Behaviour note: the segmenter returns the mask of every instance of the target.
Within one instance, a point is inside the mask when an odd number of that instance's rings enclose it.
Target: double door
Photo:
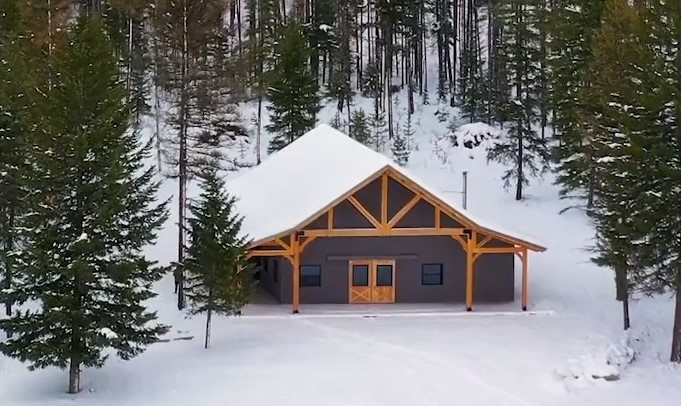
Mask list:
[[[349,262],[349,284],[350,288],[349,295],[350,303],[395,303],[395,260],[353,260]]]

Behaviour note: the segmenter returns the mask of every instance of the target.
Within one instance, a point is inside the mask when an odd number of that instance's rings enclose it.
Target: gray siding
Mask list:
[[[459,244],[450,237],[442,236],[430,236],[426,237],[353,237],[319,238],[309,245],[301,257],[301,265],[320,265],[322,269],[322,282],[320,287],[300,287],[301,303],[348,303],[349,278],[348,264],[349,258],[396,258],[395,280],[396,292],[396,302],[411,303],[464,302],[466,281],[465,253]],[[476,261],[476,303],[513,301],[514,296],[514,263],[513,254],[485,254]],[[292,275],[290,263],[284,259],[279,259],[281,296],[279,300],[283,303],[292,303]],[[425,263],[443,263],[443,285],[421,285],[421,266]]]
[[[301,256],[301,265],[320,265],[322,270],[320,287],[300,287],[301,303],[348,303],[349,278],[348,261],[352,259],[396,259],[395,278],[396,302],[424,303],[429,302],[464,302],[466,286],[466,255],[460,244],[449,236],[407,236],[401,237],[349,237],[319,238],[309,244]],[[505,302],[514,300],[514,254],[485,254],[478,258],[475,268],[476,277],[475,302]],[[261,283],[265,289],[283,303],[292,303],[292,267],[290,262],[283,258],[270,258],[269,272],[263,272]],[[343,201],[334,208],[333,224],[334,228],[369,228],[373,227],[351,203]],[[397,227],[434,227],[435,207],[421,200],[397,225]],[[380,177],[353,195],[375,218],[380,219],[381,203],[381,181]],[[391,219],[416,194],[390,178],[388,186],[388,214]],[[422,265],[428,263],[443,264],[443,285],[421,285]],[[324,229],[327,225],[327,216],[323,215],[309,224],[308,229]],[[441,217],[441,226],[456,228],[462,225],[443,213]],[[485,246],[496,247],[510,246],[506,242],[492,240]],[[273,280],[273,264],[276,260],[278,268],[278,281]],[[484,235],[480,235],[479,240],[484,239]]]

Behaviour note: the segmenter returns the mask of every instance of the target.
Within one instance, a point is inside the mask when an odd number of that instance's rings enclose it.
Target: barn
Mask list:
[[[462,209],[447,196],[414,176],[388,158],[327,125],[323,124],[267,158],[259,165],[243,172],[228,184],[229,191],[237,200],[237,210],[243,217],[242,230],[252,240],[248,256],[259,265],[259,285],[281,303],[289,303],[296,314],[302,304],[341,303],[464,303],[467,310],[472,310],[474,303],[498,303],[514,301],[516,256],[521,264],[521,307],[527,310],[529,252],[543,252],[546,248],[527,238],[511,234]]]

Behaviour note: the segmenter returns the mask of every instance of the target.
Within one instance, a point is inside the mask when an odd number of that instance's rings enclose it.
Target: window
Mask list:
[[[443,285],[443,268],[442,264],[422,264],[422,285]]]
[[[369,265],[353,265],[353,283],[352,281],[353,286],[358,286],[365,287],[369,286]]]
[[[393,269],[392,265],[377,265],[376,270],[376,286],[392,286],[393,284],[392,278],[393,274]]]
[[[321,266],[317,265],[302,265],[300,268],[300,286],[305,287],[317,287],[321,286]]]

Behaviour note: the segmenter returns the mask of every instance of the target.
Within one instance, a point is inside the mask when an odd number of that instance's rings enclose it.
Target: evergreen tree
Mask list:
[[[418,146],[415,141],[415,130],[413,126],[412,119],[413,114],[407,114],[407,120],[405,126],[403,135],[406,140],[408,150],[418,150]]]
[[[270,132],[275,134],[271,140],[268,149],[269,154],[281,149],[315,127],[317,115],[321,108],[316,79],[311,72],[309,66],[309,51],[302,28],[298,22],[292,20],[287,26],[277,50],[278,64],[276,72],[273,72],[268,93],[268,98],[271,103],[268,109],[271,113],[271,123],[265,128]]]
[[[383,152],[388,142],[388,131],[386,122],[385,118],[386,116],[384,111],[379,111],[376,107],[374,114],[371,118],[370,123],[372,130],[373,141],[373,145],[376,151]]]
[[[593,58],[592,47],[595,34],[601,23],[605,0],[556,0],[548,17],[547,24],[549,39],[549,66],[551,91],[549,96],[554,116],[553,126],[557,133],[559,143],[552,153],[558,162],[556,182],[561,186],[561,197],[567,199],[587,197],[587,208],[593,204],[594,188],[598,181],[594,177],[594,146],[591,139],[594,135],[588,126],[585,129],[582,114],[588,114],[596,108],[595,99],[586,96],[591,86],[586,71]]]
[[[533,0],[529,2],[522,0],[504,0],[500,9],[500,17],[504,24],[504,35],[500,52],[505,63],[504,69],[510,88],[502,107],[503,121],[507,121],[507,137],[489,150],[488,158],[510,166],[503,177],[505,187],[509,187],[513,179],[516,184],[516,200],[521,200],[523,195],[523,186],[529,183],[529,176],[536,177],[549,170],[549,153],[546,141],[539,136],[534,128],[538,121],[539,77],[539,57],[538,32],[537,28],[540,23],[541,9],[540,4],[542,0]]]
[[[22,19],[18,0],[7,0],[0,4],[0,153],[0,276],[3,289],[10,289],[15,274],[16,262],[15,255],[20,242],[19,227],[19,218],[22,213],[23,201],[27,192],[25,177],[27,170],[27,157],[30,134],[30,96],[33,92],[31,81],[31,66],[26,55],[27,39],[23,29]],[[6,315],[11,315],[11,302],[5,304]]]
[[[681,129],[679,121],[681,113],[681,94],[678,80],[681,76],[681,53],[675,45],[681,37],[681,5],[676,2],[653,1],[647,4],[648,10],[641,9],[646,29],[641,39],[645,44],[645,54],[632,62],[638,71],[633,81],[641,86],[636,94],[639,105],[643,107],[641,117],[630,111],[635,126],[630,135],[633,147],[631,163],[625,169],[637,174],[637,181],[629,186],[639,191],[632,211],[626,214],[637,219],[636,228],[645,233],[641,239],[643,247],[638,256],[638,267],[647,271],[635,282],[649,293],[669,292],[676,296],[676,304],[672,339],[671,360],[681,364],[681,242],[678,237],[681,233],[681,220],[678,214],[680,210],[681,192],[677,185],[681,184]]]
[[[350,122],[349,127],[349,136],[359,142],[365,145],[369,144],[371,137],[371,131],[368,118],[364,111],[360,108],[352,113]]]
[[[235,140],[247,136],[233,92],[237,79],[232,73],[238,65],[238,59],[226,49],[228,41],[224,19],[228,4],[219,0],[164,0],[159,2],[155,24],[158,51],[157,68],[161,74],[160,84],[165,92],[164,97],[169,104],[168,121],[172,129],[161,143],[162,152],[171,169],[168,175],[178,178],[178,264],[182,264],[186,242],[186,199],[188,182],[207,165],[226,164],[228,169],[233,169],[236,163],[226,160],[225,151],[234,146]],[[175,285],[178,296],[178,308],[183,309],[182,270],[177,268]]]
[[[189,302],[189,312],[193,315],[206,313],[206,325],[205,348],[209,347],[212,314],[238,315],[247,302],[253,282],[253,268],[245,258],[250,241],[240,234],[242,219],[234,210],[235,199],[224,191],[225,183],[219,178],[216,169],[207,169],[202,175],[203,191],[197,202],[190,207],[192,217],[189,221],[191,241],[187,251],[187,256],[184,266],[187,274],[185,292]]]
[[[407,139],[404,135],[398,125],[395,132],[395,135],[392,140],[391,149],[392,154],[395,161],[401,166],[405,166],[409,160],[410,152],[408,144]]]
[[[114,48],[104,33],[102,23],[95,19],[81,18],[56,58],[54,68],[57,74],[49,99],[40,102],[44,121],[40,123],[33,149],[30,176],[30,212],[23,216],[21,227],[25,230],[20,275],[12,289],[2,291],[2,299],[22,305],[30,301],[39,304],[36,309],[24,309],[1,321],[0,326],[14,336],[0,345],[3,354],[29,363],[30,369],[54,366],[69,369],[69,393],[80,391],[81,367],[102,367],[112,348],[120,358],[127,360],[141,353],[146,345],[154,343],[168,328],[155,322],[156,314],[147,310],[142,303],[155,296],[151,286],[163,276],[163,271],[141,255],[142,247],[155,241],[157,231],[167,218],[165,204],[155,204],[158,185],[153,182],[153,172],[142,167],[149,148],[141,148],[134,132],[130,131],[131,121],[124,84],[120,80]]]
[[[621,82],[620,77],[635,78],[640,76],[636,64],[649,64],[641,59],[640,39],[642,34],[637,13],[625,0],[609,0],[602,25],[594,39],[594,56],[587,72],[587,79],[591,86],[586,91],[585,98],[593,100],[594,109],[589,116],[581,113],[581,117],[591,127],[594,168],[594,205],[588,212],[596,228],[596,241],[592,261],[598,265],[611,268],[615,274],[616,298],[623,304],[623,324],[625,330],[630,327],[628,304],[631,294],[638,289],[637,282],[640,270],[636,263],[640,248],[637,243],[641,237],[636,228],[635,217],[631,215],[636,208],[638,194],[642,192],[635,161],[631,155],[633,151],[629,134],[639,133],[642,128],[635,117],[645,113],[637,97],[642,90],[637,83],[643,83],[636,80]]]

